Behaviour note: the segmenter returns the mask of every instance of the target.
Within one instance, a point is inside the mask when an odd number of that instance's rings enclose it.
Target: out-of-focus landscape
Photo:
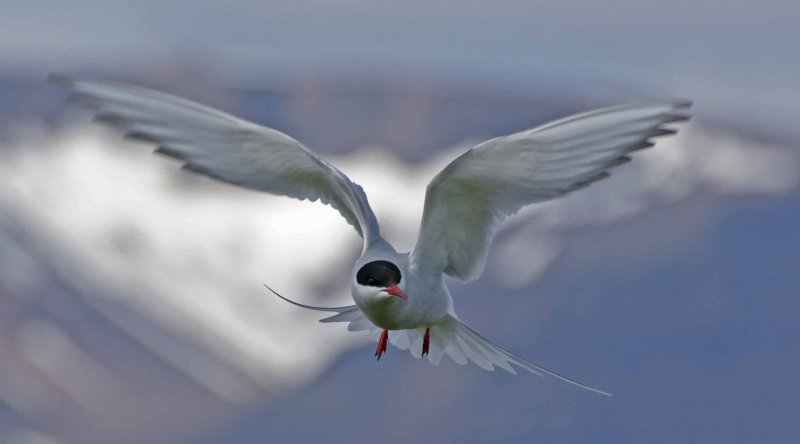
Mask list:
[[[435,2],[189,2],[24,2],[11,0],[0,15],[0,443],[14,443],[511,442],[794,442],[800,431],[800,353],[800,192],[800,58],[796,57],[800,4],[787,1],[636,2],[631,0],[491,3]],[[44,82],[51,71],[129,81],[192,99],[288,133],[327,158],[364,187],[388,238],[402,251],[414,246],[427,182],[448,162],[476,143],[589,109],[656,97],[693,98],[693,120],[605,180],[566,198],[531,207],[510,219],[494,242],[485,274],[470,284],[450,283],[459,316],[478,331],[523,357],[614,394],[610,399],[550,379],[463,367],[446,360],[438,368],[394,348],[376,364],[368,338],[275,299],[262,283],[304,303],[329,306],[350,304],[349,274],[361,240],[336,212],[322,205],[242,190],[178,170],[175,162],[90,121],[88,114],[65,105],[69,92]]]

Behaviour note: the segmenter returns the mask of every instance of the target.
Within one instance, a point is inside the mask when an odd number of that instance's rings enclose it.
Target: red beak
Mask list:
[[[388,288],[384,289],[383,291],[387,292],[388,294],[396,296],[405,300],[409,299],[405,292],[398,287],[397,284],[391,284],[393,285]]]

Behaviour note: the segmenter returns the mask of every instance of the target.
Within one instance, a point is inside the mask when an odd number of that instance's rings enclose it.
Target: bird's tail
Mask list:
[[[470,361],[482,368],[492,372],[496,366],[516,375],[515,366],[540,376],[549,375],[587,390],[611,397],[610,393],[583,384],[521,358],[509,352],[476,332],[452,315],[446,317],[430,326],[430,345],[428,358],[431,363],[437,366],[444,354],[460,365],[465,365]],[[408,349],[413,356],[417,358],[422,357],[422,347],[425,328],[391,331],[389,335],[390,342],[396,347],[403,350]],[[370,334],[377,340],[380,330],[376,328]]]
[[[588,386],[516,356],[476,332],[452,315],[448,315],[430,326],[430,344],[428,358],[431,363],[438,365],[443,355],[448,355],[456,364],[464,365],[471,361],[485,370],[493,371],[495,366],[516,375],[513,365],[540,376],[549,375],[587,390],[611,397],[610,393]],[[370,336],[377,342],[382,330],[371,323],[355,305],[338,307],[317,307],[303,304],[290,300],[265,285],[268,289],[279,298],[296,306],[311,310],[336,314],[320,320],[320,322],[348,322],[348,331],[370,330]],[[389,340],[392,345],[402,350],[408,349],[413,357],[422,358],[423,343],[426,327],[416,329],[392,330],[389,335]]]
[[[375,327],[363,314],[356,305],[333,307],[320,307],[303,304],[292,300],[278,293],[270,287],[265,284],[263,285],[276,296],[285,301],[291,304],[308,310],[322,312],[337,313],[333,315],[319,320],[324,323],[339,322],[343,322],[348,323],[348,331],[358,331],[369,330]]]

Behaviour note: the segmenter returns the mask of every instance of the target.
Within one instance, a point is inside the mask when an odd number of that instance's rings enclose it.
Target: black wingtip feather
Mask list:
[[[587,178],[569,185],[568,189],[571,191],[579,190],[588,186],[592,183],[606,178],[610,177],[610,173],[606,171],[602,171]]]
[[[216,178],[217,176],[208,169],[196,164],[185,163],[179,168],[189,171],[205,175]],[[161,149],[165,147],[159,147],[155,151],[169,155],[173,157],[179,157],[168,153],[168,148],[166,151]]]
[[[627,152],[630,152],[637,151],[653,147],[656,144],[653,142],[648,142],[650,141],[646,142],[643,142],[634,146],[627,150]]]
[[[178,159],[182,159],[186,156],[182,156],[179,151],[173,149],[169,147],[164,145],[159,145],[153,152],[161,154]],[[181,168],[190,169],[185,166],[190,164],[186,164]],[[155,143],[160,143],[154,139],[151,140]],[[196,172],[202,172],[201,170]]]
[[[154,144],[158,144],[159,142],[157,139],[148,134],[136,131],[132,131],[134,132],[129,132],[124,135],[124,138],[130,140],[144,142]],[[160,147],[154,151],[158,152]]]
[[[629,162],[632,160],[631,157],[627,156],[622,156],[609,161],[605,166],[604,164],[604,169],[609,169]]]
[[[125,124],[125,119],[117,114],[111,113],[99,113],[92,117],[92,121],[116,127],[121,127]]]
[[[647,133],[647,138],[661,137],[664,136],[672,135],[677,134],[678,130],[666,128],[657,128]]]

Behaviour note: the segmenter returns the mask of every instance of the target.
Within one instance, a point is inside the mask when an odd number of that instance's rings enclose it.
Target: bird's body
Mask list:
[[[409,253],[399,254],[387,243],[371,246],[367,253],[357,261],[353,271],[354,278],[351,290],[355,303],[370,322],[383,329],[400,330],[420,328],[430,326],[449,314],[454,316],[452,298],[444,282],[443,276],[436,277],[417,272],[408,266]],[[376,293],[358,285],[355,276],[364,265],[379,260],[386,260],[396,265],[404,277],[398,285],[409,296],[405,300],[383,292]]]
[[[469,150],[449,164],[429,184],[417,243],[411,252],[399,253],[381,236],[379,225],[362,188],[325,160],[282,132],[251,123],[214,109],[153,90],[118,83],[53,76],[51,82],[63,84],[76,91],[75,101],[95,112],[95,119],[124,130],[126,136],[158,145],[157,151],[184,161],[183,168],[240,186],[301,199],[320,200],[336,209],[364,240],[362,253],[352,269],[351,286],[354,305],[328,308],[304,305],[275,294],[293,304],[312,310],[336,313],[321,322],[347,322],[349,331],[370,330],[378,341],[377,358],[386,351],[388,341],[418,357],[426,355],[436,365],[444,354],[460,365],[470,361],[490,371],[497,366],[514,373],[513,365],[539,375],[548,374],[597,393],[608,394],[560,375],[513,355],[472,330],[458,319],[444,279],[446,275],[465,281],[476,279],[483,270],[490,242],[502,221],[525,206],[567,194],[608,176],[608,170],[630,160],[628,153],[652,146],[651,138],[675,133],[664,125],[687,120],[688,100],[656,100],[613,107],[572,116],[526,131],[492,139]]]

